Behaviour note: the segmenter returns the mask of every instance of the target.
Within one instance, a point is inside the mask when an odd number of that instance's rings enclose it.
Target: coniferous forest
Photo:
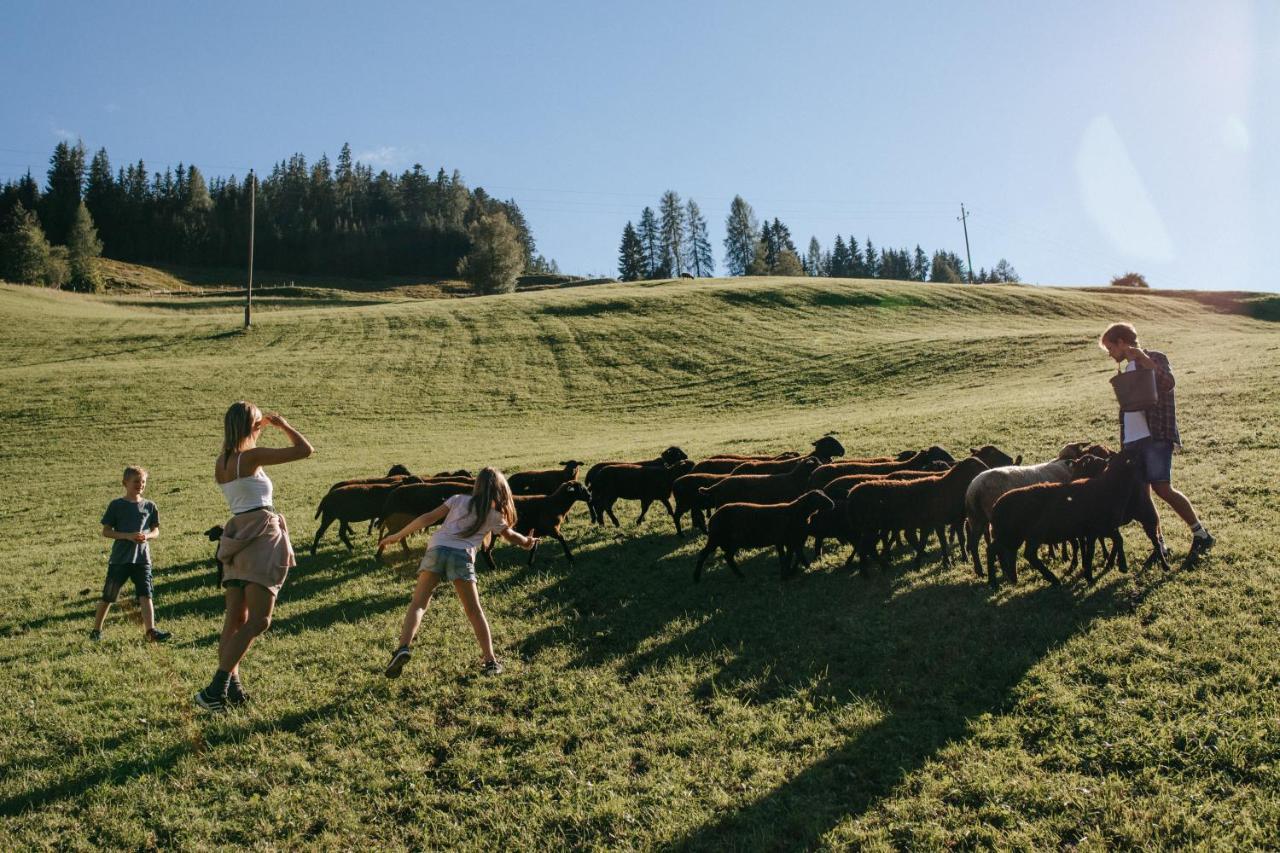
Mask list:
[[[259,268],[368,277],[388,275],[457,276],[458,263],[472,247],[467,227],[488,214],[501,213],[517,231],[528,272],[544,271],[550,265],[536,254],[535,240],[516,201],[495,199],[481,188],[470,189],[456,170],[448,173],[441,167],[433,177],[420,164],[397,175],[354,161],[349,144],[344,144],[335,163],[323,156],[311,163],[297,153],[257,178],[255,205],[255,263]],[[137,263],[240,267],[248,260],[250,180],[247,176],[207,177],[193,164],[151,172],[144,161],[113,166],[104,148],[89,158],[83,144],[62,142],[53,150],[44,190],[30,174],[0,185],[0,228],[12,222],[21,208],[36,213],[50,244],[66,243],[82,200],[92,217],[105,257]]]

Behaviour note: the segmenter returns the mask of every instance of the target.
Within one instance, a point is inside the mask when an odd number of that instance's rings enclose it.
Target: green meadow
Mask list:
[[[1058,849],[1275,847],[1280,831],[1280,332],[1273,298],[1226,300],[1044,288],[765,278],[611,285],[467,299],[415,299],[393,292],[343,294],[302,287],[266,294],[247,333],[235,299],[137,293],[96,298],[0,284],[0,469],[7,494],[0,522],[0,830],[5,849],[555,849],[565,847],[720,849]],[[838,547],[797,580],[781,583],[772,551],[747,554],[741,581],[716,556],[697,586],[690,580],[701,537],[678,538],[661,506],[635,527],[636,504],[620,503],[621,529],[593,527],[579,504],[563,527],[578,559],[570,566],[552,541],[529,569],[520,550],[501,545],[479,584],[506,674],[482,679],[476,643],[452,594],[437,595],[402,678],[383,678],[413,579],[377,563],[362,525],[352,554],[330,533],[310,557],[314,507],[331,482],[406,464],[416,473],[493,464],[509,471],[553,466],[561,459],[649,458],[673,443],[697,459],[715,452],[779,452],[835,430],[851,455],[879,455],[940,442],[958,456],[984,442],[1040,462],[1074,439],[1118,440],[1109,361],[1094,341],[1117,318],[1135,322],[1146,345],[1168,353],[1175,371],[1183,442],[1174,475],[1220,542],[1202,561],[1184,563],[1189,533],[1163,506],[1174,566],[1048,587],[1031,571],[993,593],[963,561],[943,572],[935,548],[918,571],[905,553],[867,578],[845,570]],[[270,471],[299,556],[270,627],[242,666],[252,706],[215,717],[195,710],[190,697],[212,674],[222,607],[205,530],[227,515],[211,473],[226,405],[243,397],[282,413],[317,446],[314,458]],[[87,640],[109,549],[97,522],[128,462],[146,465],[163,530],[154,546],[157,621],[175,636],[166,646],[144,644],[125,590],[98,645]],[[1146,556],[1140,530],[1126,531],[1131,555]]]

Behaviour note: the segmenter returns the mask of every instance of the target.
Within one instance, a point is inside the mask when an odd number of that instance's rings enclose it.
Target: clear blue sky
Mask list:
[[[366,163],[399,171],[414,164],[460,170],[469,184],[521,203],[543,252],[568,272],[615,274],[620,230],[668,187],[697,200],[710,221],[720,266],[723,223],[733,194],[742,194],[761,216],[786,221],[802,251],[813,234],[828,248],[836,232],[885,245],[964,250],[958,205],[971,209],[970,235],[975,267],[1007,257],[1027,280],[1063,284],[1098,283],[1132,268],[1162,287],[1280,289],[1268,246],[1280,244],[1280,6],[1270,2],[899,3],[761,2],[157,3],[4,3],[5,50],[0,55],[0,177],[16,177],[29,166],[42,182],[50,151],[60,138],[82,138],[90,151],[105,145],[114,165],[143,157],[153,170],[179,161],[197,164],[209,176],[264,170],[293,152],[334,157],[345,140]]]

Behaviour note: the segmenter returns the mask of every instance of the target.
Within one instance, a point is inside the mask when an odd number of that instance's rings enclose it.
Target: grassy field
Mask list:
[[[1,469],[10,494],[0,521],[0,830],[6,848],[438,848],[486,850],[573,847],[784,849],[821,847],[1070,849],[1274,846],[1280,835],[1280,572],[1274,555],[1280,542],[1280,327],[1190,299],[1016,287],[758,279],[605,286],[465,300],[333,302],[285,296],[245,334],[234,305],[194,312],[167,298],[93,298],[0,285]],[[391,683],[381,676],[413,582],[375,563],[369,538],[351,555],[331,537],[308,557],[314,506],[330,482],[404,463],[419,472],[494,464],[511,471],[575,459],[646,457],[673,443],[692,454],[798,448],[831,429],[858,456],[942,443],[958,453],[985,441],[1039,462],[1070,439],[1116,440],[1109,363],[1093,341],[1109,320],[1130,318],[1176,369],[1185,452],[1175,457],[1175,475],[1221,542],[1199,565],[1047,588],[1033,573],[993,594],[962,564],[943,573],[937,560],[864,578],[842,571],[843,551],[828,554],[799,580],[781,584],[771,553],[750,555],[740,581],[716,558],[697,587],[690,582],[699,539],[678,539],[660,507],[641,527],[591,528],[580,506],[564,528],[579,557],[572,567],[548,547],[532,570],[506,545],[479,584],[508,673],[480,679],[475,642],[452,595],[436,598],[405,676]],[[190,697],[212,673],[222,605],[202,531],[226,515],[210,473],[226,405],[242,396],[284,413],[319,449],[312,459],[271,472],[300,553],[270,628],[243,667],[253,706],[215,719],[194,711]],[[145,646],[125,606],[112,613],[101,645],[87,640],[108,549],[96,522],[130,461],[147,464],[164,534],[155,544],[157,616],[176,642]],[[1184,554],[1188,534],[1166,509],[1170,544]]]

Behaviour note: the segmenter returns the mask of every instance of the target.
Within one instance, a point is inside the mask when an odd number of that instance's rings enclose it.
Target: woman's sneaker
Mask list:
[[[101,630],[94,629],[89,633],[89,637],[90,641],[95,642],[100,642],[102,638]]]
[[[246,693],[238,681],[232,681],[228,683],[228,689],[224,704],[230,707],[237,707],[242,706],[250,702],[250,694]]]
[[[482,675],[493,676],[500,674],[504,671],[503,665],[495,659],[487,661],[482,665],[481,671]]]
[[[403,668],[410,658],[411,653],[408,647],[402,646],[394,652],[391,660],[385,670],[385,676],[392,679],[399,677]]]
[[[152,642],[163,643],[170,639],[172,635],[171,632],[163,631],[155,628],[151,628],[146,633],[146,639]]]
[[[1215,538],[1206,530],[1204,536],[1193,536],[1190,551],[1190,555],[1194,557],[1212,548],[1216,542]]]
[[[194,703],[199,707],[205,710],[215,713],[220,713],[224,711],[226,703],[224,698],[215,696],[208,694],[207,689],[202,689],[194,696]]]

